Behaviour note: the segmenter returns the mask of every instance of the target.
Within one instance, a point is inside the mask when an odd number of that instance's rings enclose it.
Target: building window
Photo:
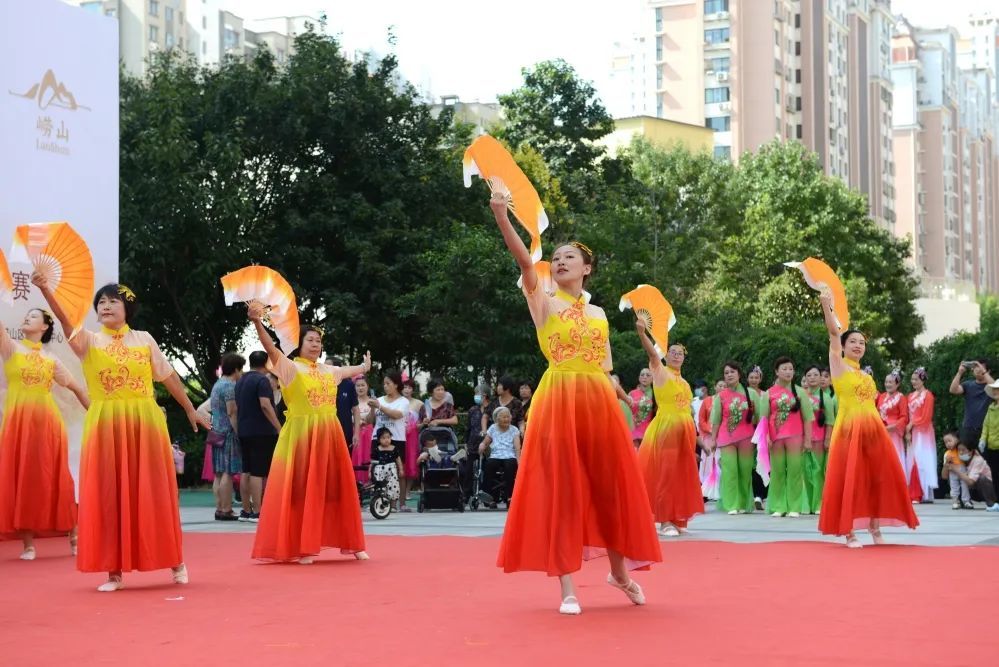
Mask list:
[[[203,55],[207,55],[207,42],[202,42],[202,53]]]
[[[714,157],[718,159],[731,160],[731,146],[720,146],[714,146]]]
[[[781,94],[780,89],[775,89],[775,103],[779,105],[781,101]]]
[[[730,72],[730,57],[720,57],[709,59],[710,69],[716,72]]]
[[[728,42],[730,38],[730,28],[720,28],[718,29],[713,29],[705,30],[705,41],[709,44],[715,44]]]
[[[719,87],[715,88],[705,88],[705,103],[715,103],[726,102],[730,100],[730,89],[727,87]]]
[[[172,32],[165,32],[165,45],[168,50],[173,47],[175,43],[174,36]]]
[[[239,40],[239,33],[234,30],[230,27],[226,26],[224,34],[224,48],[228,50],[237,48]]]
[[[104,11],[106,16],[111,17],[115,17],[116,15],[117,10],[114,8],[109,8]]]
[[[705,0],[704,9],[704,13],[707,15],[721,12],[729,10],[729,4],[728,0]]]
[[[801,82],[801,70],[796,68],[795,73],[795,83],[800,84]]]
[[[661,36],[656,36],[656,61],[662,61],[663,57],[663,40]]]
[[[731,120],[730,116],[721,116],[717,117],[705,117],[705,127],[719,132],[730,131],[730,124]]]
[[[159,0],[149,0],[149,16],[159,16]]]
[[[149,42],[158,42],[158,27],[153,25],[149,26]]]
[[[203,15],[202,22],[203,29],[207,29],[207,17]]]
[[[799,139],[799,140],[803,138],[803,127],[800,123],[796,127],[796,138]]]
[[[663,117],[663,107],[662,96],[657,96],[656,115],[658,117]]]
[[[662,7],[655,7],[655,24],[657,32],[662,32],[663,26]]]
[[[174,18],[174,9],[168,6],[164,8],[164,19],[166,23],[171,24]]]
[[[800,28],[801,26],[801,17],[800,13],[796,13],[794,16],[794,27],[796,28]]]
[[[775,45],[779,47],[780,45],[780,38],[779,31],[775,29],[774,31],[775,41]]]
[[[663,67],[659,65],[656,69],[656,85],[657,89],[661,89],[663,84]]]

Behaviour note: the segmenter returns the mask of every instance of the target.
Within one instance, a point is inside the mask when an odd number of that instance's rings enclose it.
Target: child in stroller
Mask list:
[[[459,484],[459,480],[467,463],[467,450],[457,448],[457,439],[453,431],[446,427],[426,428],[420,435],[422,451],[417,460],[420,468],[421,494],[417,509],[420,513],[428,509],[441,509],[464,510],[464,497]]]

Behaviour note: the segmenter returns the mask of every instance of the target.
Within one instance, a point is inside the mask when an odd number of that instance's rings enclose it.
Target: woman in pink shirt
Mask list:
[[[752,472],[755,462],[754,446],[751,441],[754,430],[754,403],[744,379],[741,367],[737,362],[728,361],[723,368],[724,388],[717,393],[712,404],[710,419],[713,441],[720,452],[721,464],[721,490],[719,508],[731,515],[753,512]]]
[[[793,361],[785,356],[775,360],[776,382],[767,392],[764,406],[769,422],[771,476],[767,502],[767,511],[775,517],[787,516],[792,517],[800,516],[804,486],[802,453],[804,448],[810,448],[813,417],[812,404],[802,389],[793,384],[795,370]]]

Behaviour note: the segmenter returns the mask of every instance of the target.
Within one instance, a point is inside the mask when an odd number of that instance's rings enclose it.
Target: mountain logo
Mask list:
[[[35,83],[30,89],[23,94],[8,90],[10,95],[36,101],[39,109],[44,110],[53,107],[65,109],[72,111],[80,110],[91,111],[89,107],[78,104],[74,95],[67,89],[65,85],[57,80],[53,71],[49,69],[45,73],[39,83]]]

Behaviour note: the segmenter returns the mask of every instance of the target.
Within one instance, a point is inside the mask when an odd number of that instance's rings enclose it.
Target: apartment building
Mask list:
[[[872,217],[889,230],[895,222],[890,62],[891,18],[888,0],[649,0],[647,20],[652,29],[655,116],[714,129],[714,155],[736,159],[745,151],[753,151],[773,140],[799,140],[817,154],[827,173],[868,194]],[[639,79],[635,85],[647,90],[649,83]]]
[[[177,49],[188,51],[201,65],[218,65],[226,56],[251,57],[261,45],[269,48],[279,63],[283,63],[293,53],[295,36],[306,30],[309,23],[319,22],[307,16],[279,17],[248,21],[233,12],[224,9],[222,0],[63,0],[87,10],[116,18],[119,24],[120,57],[127,71],[140,76],[144,73],[149,57],[156,52]]]

